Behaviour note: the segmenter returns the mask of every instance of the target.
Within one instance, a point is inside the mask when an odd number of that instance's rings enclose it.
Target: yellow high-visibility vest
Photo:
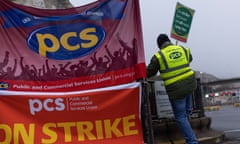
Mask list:
[[[190,50],[191,49],[187,48],[186,49],[180,46],[176,45],[170,45],[160,51],[156,53],[155,54],[159,62],[160,66],[160,75],[164,82],[165,86],[169,85],[175,82],[186,78],[194,74],[194,72],[189,65],[190,61]]]

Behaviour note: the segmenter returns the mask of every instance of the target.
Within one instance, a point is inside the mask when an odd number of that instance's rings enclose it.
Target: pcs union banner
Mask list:
[[[47,92],[43,93],[29,92],[8,92],[3,96],[0,97],[0,112],[1,116],[0,121],[0,144],[80,144],[143,144],[142,132],[140,116],[140,107],[141,87],[140,83],[133,83],[98,89],[74,92],[58,93]]]
[[[143,139],[142,124],[140,115],[141,105],[141,84],[135,81],[146,77],[146,72],[143,45],[139,0],[100,0],[84,6],[74,8],[54,10],[32,8],[13,3],[8,0],[0,0],[0,47],[1,51],[0,56],[0,144],[75,144],[79,143],[86,144],[143,144]]]
[[[84,6],[73,8],[56,10],[38,9],[24,6],[13,3],[7,0],[0,0],[0,47],[1,51],[0,56],[0,90],[19,91],[37,91],[54,92],[92,89],[122,84],[136,81],[138,79],[146,77],[145,63],[143,45],[139,0],[100,0]]]

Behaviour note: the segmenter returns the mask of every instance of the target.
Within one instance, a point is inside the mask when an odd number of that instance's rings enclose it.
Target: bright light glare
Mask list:
[[[208,98],[210,96],[207,94],[206,93],[205,98]]]

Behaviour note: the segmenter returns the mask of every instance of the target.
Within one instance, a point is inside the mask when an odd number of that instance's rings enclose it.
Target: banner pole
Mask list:
[[[141,81],[142,85],[142,110],[141,108],[142,122],[143,130],[144,140],[145,144],[155,144],[154,141],[154,135],[152,121],[151,107],[150,106],[149,93],[148,88],[149,90],[149,84],[146,80],[142,80],[144,81]]]
[[[175,44],[178,45],[178,41],[177,40]]]

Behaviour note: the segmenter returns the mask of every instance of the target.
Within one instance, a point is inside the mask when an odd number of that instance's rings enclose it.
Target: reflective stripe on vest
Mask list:
[[[194,74],[194,71],[192,71],[189,65],[190,54],[190,50],[188,49],[183,48],[179,46],[174,45],[170,45],[155,54],[159,62],[160,66],[160,75],[161,77],[164,81],[165,85],[168,85],[180,80],[184,79]]]

